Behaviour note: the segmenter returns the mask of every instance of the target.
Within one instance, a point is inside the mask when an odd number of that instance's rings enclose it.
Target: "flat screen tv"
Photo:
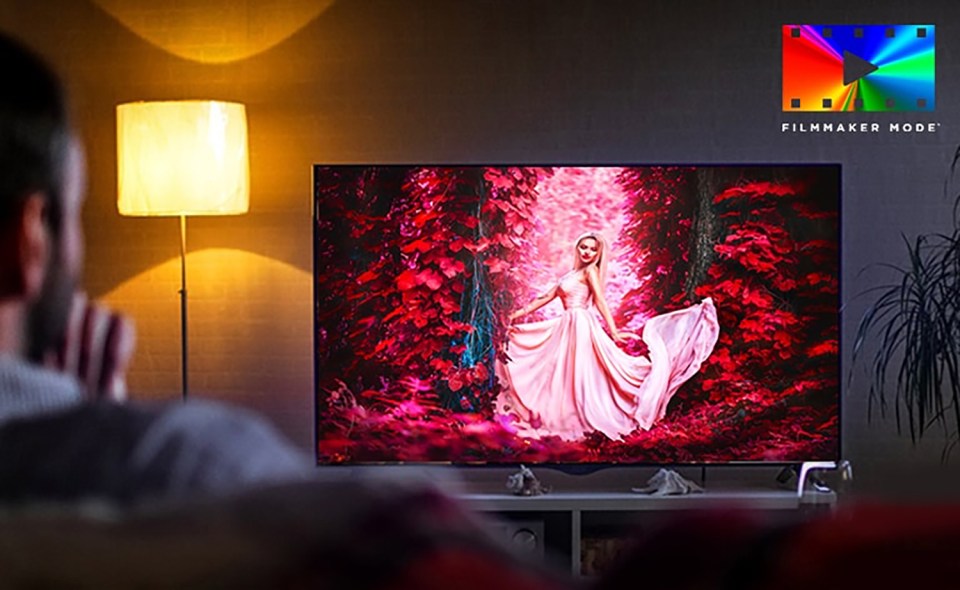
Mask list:
[[[315,349],[316,450],[318,463],[589,464],[710,464],[734,462],[791,463],[839,459],[839,165],[683,165],[315,165],[314,170]]]

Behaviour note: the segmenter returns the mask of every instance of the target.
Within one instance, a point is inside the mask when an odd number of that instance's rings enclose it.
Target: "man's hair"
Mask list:
[[[58,77],[45,61],[18,42],[0,32],[0,223],[6,224],[18,213],[26,196],[38,190],[48,196],[48,223],[55,238],[60,228],[62,213],[61,197],[66,156],[70,139],[70,128],[64,89]]]

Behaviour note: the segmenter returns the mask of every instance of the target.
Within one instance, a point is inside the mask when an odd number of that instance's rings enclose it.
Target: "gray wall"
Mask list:
[[[263,412],[307,450],[313,441],[310,183],[311,164],[318,162],[549,162],[554,163],[765,162],[840,162],[843,166],[843,266],[845,358],[863,303],[852,296],[882,279],[880,273],[859,274],[870,263],[904,261],[899,235],[948,229],[952,200],[942,192],[960,126],[960,5],[943,0],[848,2],[766,0],[717,2],[669,1],[451,1],[339,0],[323,11],[323,2],[202,1],[180,9],[157,2],[120,3],[103,0],[6,1],[0,9],[0,26],[36,46],[67,74],[90,154],[91,177],[87,213],[89,290],[134,314],[140,323],[140,350],[130,379],[142,399],[175,399],[178,394],[177,228],[174,220],[122,218],[115,211],[114,105],[127,100],[196,97],[240,100],[248,104],[251,132],[253,196],[249,216],[190,221],[192,382],[199,395],[231,401]],[[934,23],[937,27],[937,111],[921,115],[815,116],[780,112],[780,24],[789,23]],[[854,462],[858,494],[919,497],[960,495],[957,466],[940,467],[941,438],[933,437],[916,448],[888,422],[868,424],[862,385],[843,392],[844,455]],[[822,135],[781,133],[779,123],[809,120],[934,121],[942,124],[935,134]],[[281,23],[291,31],[275,45],[228,63],[203,63],[230,44],[251,45]],[[162,40],[156,45],[138,35],[132,23],[142,23]]]

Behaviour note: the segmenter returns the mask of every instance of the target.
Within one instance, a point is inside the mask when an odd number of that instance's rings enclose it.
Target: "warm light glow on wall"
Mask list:
[[[196,354],[191,359],[191,389],[198,397],[226,399],[268,397],[277,405],[308,397],[313,378],[312,315],[312,272],[259,254],[237,249],[210,248],[191,252],[191,343]],[[169,295],[178,288],[179,259],[175,256],[132,276],[100,297],[105,303],[130,315],[137,325],[137,351],[128,374],[131,395],[136,399],[168,399],[179,384],[180,349],[178,341],[170,336],[177,311],[177,301]]]
[[[168,52],[183,58],[204,63],[226,63],[244,59],[273,47],[296,33],[333,4],[335,0],[273,0],[269,2],[226,0],[193,0],[189,2],[172,3],[167,0],[94,0],[99,6],[136,35]]]
[[[246,115],[243,104],[212,101],[164,101],[127,103],[117,106],[118,177],[118,209],[122,215],[217,215],[245,213],[249,207],[249,174]]]

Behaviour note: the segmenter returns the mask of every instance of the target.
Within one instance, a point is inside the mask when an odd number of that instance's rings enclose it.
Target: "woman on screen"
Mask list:
[[[533,437],[555,435],[567,440],[576,440],[595,430],[611,439],[617,440],[639,428],[647,429],[664,416],[668,402],[680,386],[697,372],[716,344],[719,333],[715,307],[709,298],[691,307],[651,318],[645,324],[642,338],[649,350],[648,356],[633,356],[616,346],[639,336],[618,330],[604,298],[604,284],[608,259],[606,245],[600,234],[589,232],[576,239],[574,267],[546,293],[509,316],[511,322],[540,308],[559,296],[565,310],[559,317],[537,322],[513,325],[509,328],[507,351],[509,360],[499,368],[505,386],[497,401],[497,412],[513,418],[522,435]],[[607,335],[591,309],[595,305],[610,331]]]

